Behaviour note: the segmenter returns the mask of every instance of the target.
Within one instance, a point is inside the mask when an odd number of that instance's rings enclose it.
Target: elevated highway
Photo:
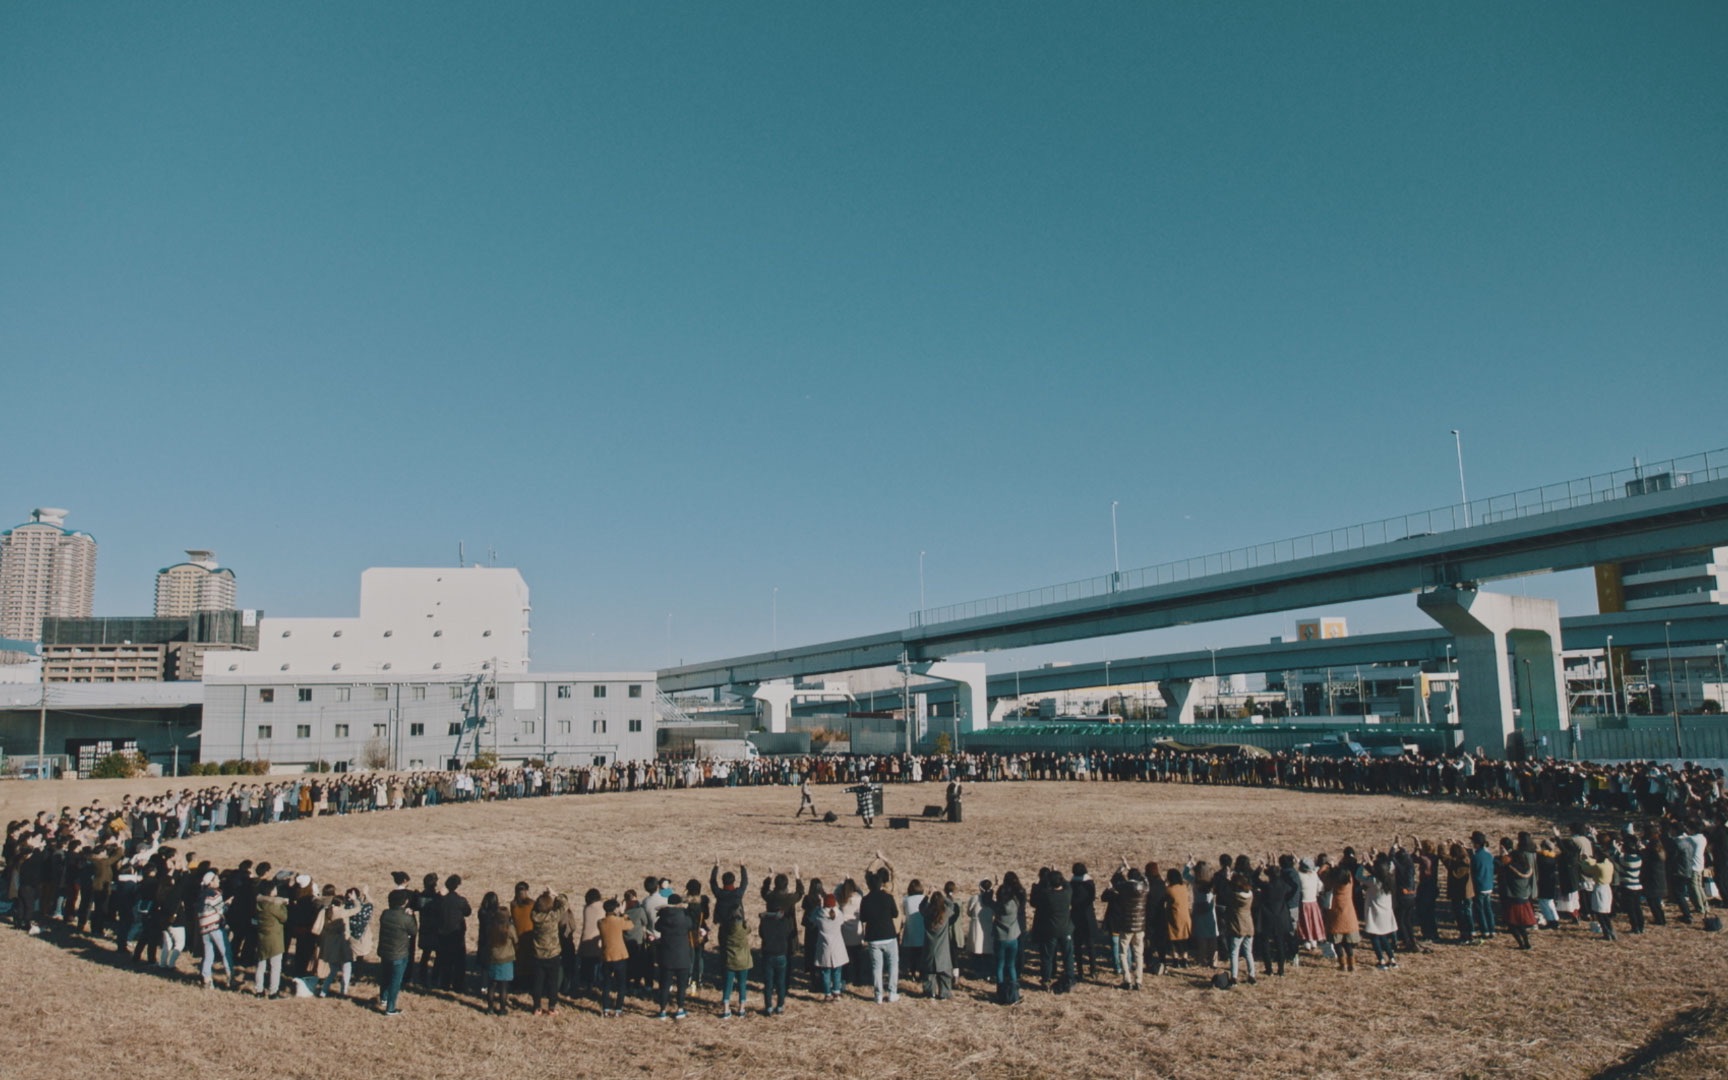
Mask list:
[[[1569,570],[1728,543],[1728,449],[1631,470],[1578,479],[1523,492],[1220,554],[914,613],[906,629],[663,669],[659,686],[668,693],[910,662],[928,662],[967,653],[1040,645],[1443,589],[1541,573]]]

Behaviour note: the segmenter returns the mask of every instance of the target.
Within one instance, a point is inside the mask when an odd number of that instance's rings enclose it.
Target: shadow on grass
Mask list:
[[[1710,1003],[1680,1012],[1647,1042],[1604,1070],[1595,1074],[1592,1080],[1628,1080],[1649,1075],[1668,1058],[1686,1050],[1703,1037],[1728,1029],[1728,1004]]]

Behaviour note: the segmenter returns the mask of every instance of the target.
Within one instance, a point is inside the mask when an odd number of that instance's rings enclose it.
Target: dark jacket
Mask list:
[[[658,959],[661,967],[670,970],[687,970],[692,967],[693,959],[690,937],[693,926],[689,913],[682,904],[675,905],[669,904],[659,910],[654,928],[658,936]]]

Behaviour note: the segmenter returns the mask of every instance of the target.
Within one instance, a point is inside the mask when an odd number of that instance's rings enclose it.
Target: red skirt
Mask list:
[[[1537,919],[1533,903],[1529,901],[1512,901],[1507,904],[1506,913],[1506,920],[1509,926],[1525,928],[1537,926]]]

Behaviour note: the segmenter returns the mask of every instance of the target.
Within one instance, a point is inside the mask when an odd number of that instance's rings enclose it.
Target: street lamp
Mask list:
[[[1111,504],[1113,559],[1113,568],[1115,575],[1120,576],[1120,567],[1117,522],[1117,510],[1119,503],[1116,499]]]
[[[777,602],[778,586],[773,586],[771,593],[771,641],[773,650],[777,652]]]
[[[1533,675],[1530,659],[1526,658],[1522,660],[1525,671],[1526,699],[1526,711],[1528,715],[1530,732],[1529,739],[1523,748],[1525,760],[1532,760],[1534,756],[1534,749],[1536,742],[1536,712]]]
[[[1668,693],[1674,725],[1676,752],[1677,759],[1683,760],[1684,756],[1681,723],[1678,711],[1678,699],[1674,691],[1674,678],[1673,659],[1670,628],[1672,623],[1665,620],[1664,627],[1665,647],[1669,673],[1669,682]]]
[[[1612,649],[1613,635],[1606,636],[1605,661],[1607,666],[1608,686],[1613,714],[1617,720],[1620,715],[1620,709],[1619,698],[1616,683]]]
[[[1213,718],[1215,722],[1221,720],[1221,710],[1220,689],[1215,647],[1208,646],[1207,649],[1211,656],[1212,675],[1214,682],[1214,699]]]
[[[1716,689],[1718,710],[1722,710],[1726,703],[1721,700],[1725,695],[1724,684],[1724,651],[1728,646],[1728,642],[1718,643],[1715,647],[1718,663],[1718,685]]]
[[[1460,482],[1461,501],[1463,506],[1465,528],[1471,527],[1470,507],[1467,494],[1461,444],[1461,433],[1459,429],[1451,429],[1450,433],[1454,436]]]
[[[924,563],[926,552],[920,549],[918,566],[919,568],[919,608],[921,613],[925,607],[925,580]]]

